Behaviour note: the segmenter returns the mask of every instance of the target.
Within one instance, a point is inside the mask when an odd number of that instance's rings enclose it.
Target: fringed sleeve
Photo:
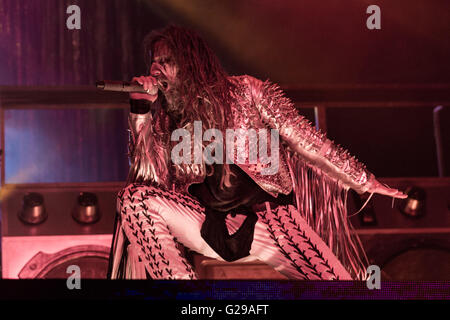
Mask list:
[[[307,119],[299,114],[292,102],[286,97],[283,92],[278,86],[267,81],[263,82],[254,78],[248,78],[252,92],[254,102],[263,120],[272,128],[279,130],[279,135],[289,146],[293,150],[304,159],[303,160],[326,172],[328,176],[340,181],[347,187],[353,189],[359,193],[363,193],[369,190],[371,174],[367,171],[366,167],[339,145],[330,140],[321,132],[316,130]]]
[[[267,81],[263,82],[251,77],[247,77],[254,103],[264,123],[273,129],[277,129],[282,140],[288,146],[287,157],[297,208],[302,216],[327,244],[355,278],[364,279],[367,260],[359,238],[353,231],[347,215],[347,192],[350,187],[360,193],[366,192],[370,184],[370,174],[363,164],[359,162],[345,150],[331,141],[322,133],[318,131],[302,116],[298,112],[293,104],[284,94],[278,86]]]
[[[138,182],[151,184],[157,186],[168,188],[170,184],[169,165],[169,159],[170,155],[168,146],[169,136],[167,115],[160,109],[153,112],[149,111],[145,113],[130,113],[128,120],[129,124],[129,152],[130,168],[128,178],[128,183]]]

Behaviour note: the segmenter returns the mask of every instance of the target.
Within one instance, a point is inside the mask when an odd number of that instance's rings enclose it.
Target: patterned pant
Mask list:
[[[130,184],[118,194],[118,205],[121,215],[121,226],[130,243],[131,250],[136,253],[147,272],[154,279],[196,279],[195,271],[183,255],[180,244],[207,257],[223,260],[203,239],[200,234],[200,229],[205,218],[204,209],[199,202],[185,195],[175,192],[137,184]],[[249,256],[243,260],[259,260],[264,262],[291,279],[329,280],[334,279],[347,280],[351,279],[349,274],[331,251],[320,238],[308,225],[293,206],[279,206],[274,209],[267,205],[266,210],[256,212],[258,220],[255,226],[254,238]],[[237,214],[233,219],[230,214],[225,222],[230,234],[236,233],[246,216]]]

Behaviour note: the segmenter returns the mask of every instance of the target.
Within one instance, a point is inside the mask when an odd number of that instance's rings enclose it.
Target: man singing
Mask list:
[[[146,36],[144,44],[150,75],[134,78],[148,93],[130,93],[130,172],[127,186],[119,192],[117,206],[118,211],[110,265],[110,277],[114,279],[197,279],[196,273],[184,255],[184,247],[208,257],[228,261],[261,260],[291,279],[330,280],[364,279],[366,259],[359,240],[351,231],[345,205],[347,191],[351,188],[360,193],[377,193],[396,198],[405,198],[403,193],[380,184],[364,166],[310,125],[276,85],[247,76],[228,76],[205,41],[194,32],[179,27],[171,26]],[[212,141],[221,141],[217,135],[195,140],[195,125],[200,126],[205,136],[210,128],[224,133],[228,129],[241,129],[245,132],[255,131],[263,134],[259,140],[252,139],[247,135],[244,149],[229,156],[228,151],[208,148]],[[276,172],[267,173],[268,162],[252,156],[256,149],[261,152],[262,140],[276,146]],[[172,133],[183,128],[187,138],[192,139],[191,150],[175,148],[179,142]],[[177,156],[190,161],[173,161]],[[199,159],[194,149],[202,151]],[[225,149],[222,143],[214,145]],[[245,161],[235,161],[238,156]],[[211,158],[223,160],[211,162]]]

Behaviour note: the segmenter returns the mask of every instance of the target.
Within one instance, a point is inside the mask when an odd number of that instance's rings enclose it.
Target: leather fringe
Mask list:
[[[347,204],[348,188],[337,180],[333,179],[320,170],[307,164],[298,154],[288,152],[287,156],[289,169],[291,174],[295,198],[297,209],[305,220],[331,249],[345,267],[355,279],[364,280],[366,276],[366,267],[369,263],[361,243],[350,222],[347,215]]]

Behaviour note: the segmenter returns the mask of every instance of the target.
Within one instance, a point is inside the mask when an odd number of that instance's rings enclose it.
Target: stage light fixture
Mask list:
[[[419,217],[425,215],[426,192],[422,189],[418,187],[412,186],[407,188],[405,192],[408,196],[407,198],[402,200],[400,204],[400,211],[404,214],[411,217]]]
[[[97,197],[94,193],[86,192],[81,192],[77,199],[77,203],[73,211],[72,216],[76,221],[82,224],[91,224],[97,222],[100,218],[100,213],[98,207],[98,202]]]
[[[44,200],[43,196],[41,194],[33,192],[34,193],[27,193],[23,198],[23,202],[22,209],[19,213],[19,218],[22,222],[35,225],[44,222],[47,218],[47,213],[45,209]]]

